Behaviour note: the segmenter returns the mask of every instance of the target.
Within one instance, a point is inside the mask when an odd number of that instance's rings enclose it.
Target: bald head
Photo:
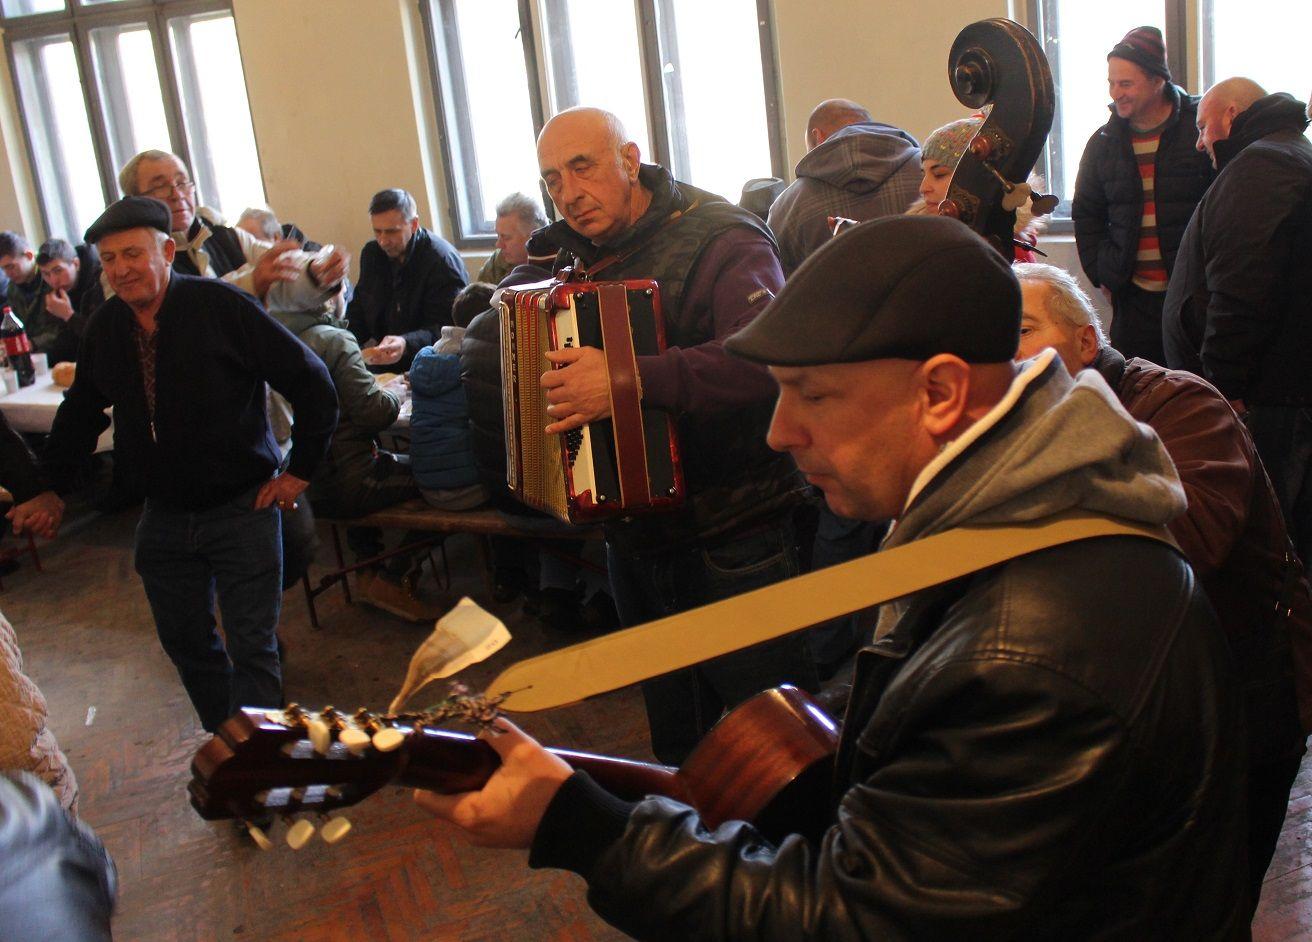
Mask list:
[[[845,99],[829,99],[817,105],[808,119],[806,140],[808,151],[817,146],[830,136],[840,130],[854,124],[874,121],[871,114],[862,106],[853,101]]]
[[[1253,80],[1242,77],[1234,77],[1219,82],[1212,86],[1201,99],[1197,113],[1197,126],[1199,133],[1197,148],[1208,153],[1214,166],[1218,166],[1214,144],[1229,138],[1234,119],[1267,95],[1266,91]]]
[[[611,242],[637,221],[650,203],[650,195],[639,182],[640,154],[636,144],[628,140],[622,123],[614,114],[598,108],[578,107],[561,112],[546,123],[538,138],[537,149],[541,176],[557,209],[570,227],[599,245]]]

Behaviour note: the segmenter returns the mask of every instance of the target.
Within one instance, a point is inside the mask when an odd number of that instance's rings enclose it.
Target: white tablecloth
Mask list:
[[[51,429],[56,411],[63,400],[65,389],[55,384],[50,375],[38,376],[34,385],[21,388],[15,392],[0,396],[0,407],[11,427],[20,432],[47,433]],[[97,443],[96,452],[113,450],[113,430],[112,425],[101,435]]]

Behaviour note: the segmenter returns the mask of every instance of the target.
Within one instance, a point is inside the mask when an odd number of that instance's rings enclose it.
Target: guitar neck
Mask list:
[[[468,734],[425,728],[407,744],[408,760],[393,784],[450,794],[481,789],[500,764],[500,758],[486,742]],[[609,791],[626,800],[638,800],[653,793],[687,802],[685,790],[676,770],[670,767],[562,749],[550,751],[576,769],[587,773]]]

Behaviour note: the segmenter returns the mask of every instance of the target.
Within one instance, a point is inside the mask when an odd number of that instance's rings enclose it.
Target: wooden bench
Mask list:
[[[494,537],[529,540],[593,540],[602,538],[601,528],[570,526],[552,518],[513,515],[488,507],[462,511],[443,510],[433,507],[419,497],[361,517],[346,519],[318,517],[330,526],[337,568],[320,577],[316,586],[312,586],[308,570],[302,577],[312,628],[320,629],[315,606],[316,597],[340,582],[347,604],[352,602],[348,578],[350,574],[403,552],[426,551],[437,576],[430,550],[448,535],[464,533],[476,536],[480,562],[490,594],[494,580],[490,539]],[[343,554],[340,527],[370,527],[435,533],[432,540],[405,545],[375,557],[347,565]]]

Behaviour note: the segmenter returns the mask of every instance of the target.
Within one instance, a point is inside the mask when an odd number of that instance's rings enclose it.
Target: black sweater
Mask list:
[[[172,273],[157,319],[156,410],[151,421],[134,336],[134,313],[119,297],[108,300],[93,316],[84,334],[75,381],[58,410],[43,458],[43,468],[56,487],[65,485],[109,421],[103,409],[114,407],[115,452],[141,476],[147,497],[178,510],[202,510],[216,506],[269,478],[280,464],[280,454],[266,418],[266,382],[288,400],[296,416],[288,473],[308,481],[326,452],[337,420],[337,394],[322,362],[246,293],[222,281]]]

